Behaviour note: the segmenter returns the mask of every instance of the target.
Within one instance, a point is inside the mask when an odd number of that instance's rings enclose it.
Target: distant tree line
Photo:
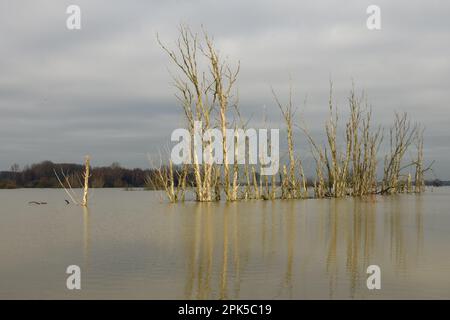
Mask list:
[[[59,188],[60,184],[56,178],[55,171],[59,174],[63,172],[73,188],[78,188],[82,186],[82,174],[84,170],[84,166],[80,164],[63,163],[59,164],[49,161],[45,161],[40,163],[26,166],[21,170],[17,164],[14,164],[9,171],[4,171],[0,172],[0,189],[28,188]],[[129,169],[121,167],[119,163],[114,163],[109,166],[91,168],[91,172],[90,183],[92,188],[114,188],[141,187],[153,189],[160,189],[154,178],[156,172],[151,169],[144,170],[139,168]]]
[[[433,180],[428,180],[424,183],[426,183],[426,185],[438,187],[443,186],[450,186],[450,181],[443,181],[439,179],[435,179]]]
[[[84,166],[80,164],[63,163],[59,164],[49,161],[45,161],[40,163],[26,166],[21,170],[17,164],[12,165],[9,171],[0,171],[0,189],[31,188],[59,188],[60,186],[55,174],[55,170],[59,175],[62,171],[73,188],[82,188],[82,174],[84,170]],[[161,168],[144,170],[139,168],[131,169],[123,168],[119,163],[115,162],[109,166],[97,167],[91,168],[90,187],[95,188],[138,188],[155,189],[160,190],[164,188],[160,178]],[[443,181],[436,179],[424,181],[426,185],[439,187],[440,186],[450,186],[450,181]],[[195,180],[193,171],[187,174],[186,182],[188,186],[195,186]],[[174,168],[173,177],[175,187],[179,185],[179,174],[180,168]],[[257,173],[257,182],[260,183],[260,178]],[[312,182],[308,180],[308,186],[312,185]]]

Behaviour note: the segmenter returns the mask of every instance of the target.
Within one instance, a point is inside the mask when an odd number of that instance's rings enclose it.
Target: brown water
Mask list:
[[[161,202],[157,192],[96,189],[89,209],[65,204],[62,190],[0,190],[0,299],[28,298],[50,298],[197,299],[318,299],[450,298],[450,188],[439,188],[421,195],[404,195],[363,199],[271,201],[200,204],[196,203],[170,204]],[[66,267],[73,264],[81,266],[81,290],[66,290]],[[368,290],[366,286],[366,269],[371,263],[381,267],[381,290]],[[28,205],[30,200],[47,201],[48,205]]]

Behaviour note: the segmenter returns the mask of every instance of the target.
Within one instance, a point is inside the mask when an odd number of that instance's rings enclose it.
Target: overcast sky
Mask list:
[[[291,78],[294,90],[294,101],[299,107],[298,117],[303,119],[313,132],[321,127],[326,114],[330,77],[334,83],[336,100],[341,109],[346,109],[345,97],[354,81],[357,89],[364,89],[373,108],[374,119],[382,125],[390,124],[394,111],[407,111],[413,120],[421,121],[426,127],[425,144],[426,160],[436,160],[435,173],[440,178],[450,179],[450,2],[445,0],[423,1],[347,1],[184,1],[75,1],[50,1],[0,0],[0,170],[8,169],[15,162],[24,165],[48,159],[57,162],[81,162],[84,154],[91,154],[93,165],[108,165],[116,161],[127,167],[148,167],[147,153],[154,154],[168,143],[171,131],[182,124],[181,110],[174,96],[169,70],[174,71],[167,57],[156,43],[156,32],[170,46],[176,38],[178,24],[187,23],[196,31],[203,24],[214,37],[218,48],[233,63],[240,61],[241,71],[238,83],[241,110],[258,124],[265,105],[272,125],[276,126],[280,119],[270,91],[272,85],[282,98],[286,96]],[[381,7],[382,30],[372,32],[366,28],[366,9],[371,3]],[[81,7],[82,29],[74,31],[66,29],[66,7],[74,3]]]

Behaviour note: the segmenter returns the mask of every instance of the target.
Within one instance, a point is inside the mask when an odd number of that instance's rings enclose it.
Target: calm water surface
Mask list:
[[[438,188],[421,195],[405,195],[359,199],[338,199],[281,201],[254,201],[234,203],[200,203],[169,204],[161,201],[158,192],[95,189],[89,209],[65,204],[63,190],[0,190],[0,298],[53,299],[103,298],[140,299],[372,299],[428,298],[450,299],[450,188]],[[82,290],[66,290],[66,267],[73,264],[81,266]],[[372,264],[380,265],[382,290],[368,290],[366,286],[366,268]],[[31,200],[46,201],[48,205],[28,205]]]

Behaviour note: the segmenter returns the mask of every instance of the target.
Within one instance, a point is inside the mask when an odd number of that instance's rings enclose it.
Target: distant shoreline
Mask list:
[[[45,161],[40,163],[27,166],[21,169],[17,166],[13,166],[11,171],[0,171],[0,189],[59,189],[61,187],[56,178],[54,171],[63,171],[70,177],[73,188],[81,188],[81,182],[79,178],[83,171],[83,165],[71,163],[54,163],[50,161]],[[148,190],[162,190],[163,188],[149,182],[155,174],[155,169],[144,169],[138,168],[130,169],[121,167],[119,163],[116,162],[109,166],[97,167],[92,167],[91,188],[108,188],[125,189],[142,188]],[[450,186],[450,180],[442,180],[436,179],[424,181],[426,186]]]

